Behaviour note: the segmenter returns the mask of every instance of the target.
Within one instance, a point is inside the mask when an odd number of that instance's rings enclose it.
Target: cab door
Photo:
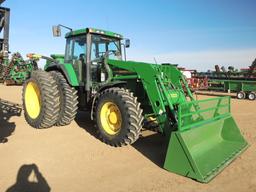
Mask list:
[[[86,42],[86,35],[83,35],[79,36],[75,36],[67,39],[66,50],[65,59],[65,63],[71,63],[73,66],[76,73],[78,79],[80,83],[85,81],[85,77],[86,73],[85,74],[86,68],[86,47],[87,49]]]

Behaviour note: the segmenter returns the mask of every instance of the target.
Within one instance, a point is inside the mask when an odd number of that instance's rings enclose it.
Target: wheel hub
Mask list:
[[[41,106],[40,91],[36,83],[32,82],[29,82],[26,87],[25,92],[25,106],[28,114],[32,119],[36,119],[39,115],[41,110]]]
[[[252,93],[250,93],[248,97],[250,100],[254,100],[255,99],[255,95]]]
[[[122,120],[121,113],[117,105],[112,102],[106,102],[102,107],[100,112],[100,116],[101,122],[103,128],[108,134],[113,135],[117,134],[119,132],[121,128]]]
[[[110,123],[112,124],[116,124],[118,120],[117,117],[118,119],[116,112],[111,112],[108,117]]]

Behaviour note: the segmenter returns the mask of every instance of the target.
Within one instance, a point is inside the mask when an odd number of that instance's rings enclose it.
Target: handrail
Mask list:
[[[206,123],[219,118],[225,117],[230,114],[230,99],[229,95],[224,97],[213,98],[197,101],[192,101],[185,103],[181,104],[178,109],[178,129],[181,130],[185,130],[200,124]],[[214,101],[216,102],[214,107],[209,107],[204,109],[200,109],[200,105],[201,103],[212,102],[210,101]],[[225,111],[220,114],[217,113],[219,108],[223,108],[227,110],[228,111]],[[189,118],[191,116],[192,118],[192,115],[197,115],[200,117],[195,120]],[[204,117],[204,112],[211,112],[213,113],[209,115],[211,116]],[[193,109],[191,107],[195,105],[199,106],[198,107]],[[222,102],[223,101],[228,102],[224,104],[221,104]],[[184,113],[183,109],[187,109],[189,111],[185,111]],[[191,109],[194,110],[195,111],[191,111]],[[188,119],[183,119],[187,117]]]

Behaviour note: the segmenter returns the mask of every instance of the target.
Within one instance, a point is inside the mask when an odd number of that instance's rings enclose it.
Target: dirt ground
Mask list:
[[[163,144],[163,138],[157,134],[153,134],[149,132],[143,132],[143,136],[132,146],[120,148],[112,148],[102,143],[95,137],[93,125],[89,120],[88,114],[84,113],[79,113],[78,117],[70,126],[39,130],[30,127],[25,121],[22,113],[18,106],[10,107],[6,109],[1,109],[0,116],[0,191],[6,191],[11,192],[15,191],[24,192],[19,189],[24,185],[31,191],[75,192],[94,191],[130,191],[147,192],[151,191],[192,192],[199,192],[203,191],[212,192],[226,192],[230,191],[235,192],[256,192],[256,186],[256,101],[238,100],[232,98],[232,112],[234,117],[242,132],[250,144],[249,148],[229,166],[208,184],[202,184],[188,178],[183,177],[164,170],[162,167],[164,157]],[[21,87],[7,87],[0,85],[0,98],[15,103],[21,104]],[[210,96],[197,96],[200,98],[205,98]]]

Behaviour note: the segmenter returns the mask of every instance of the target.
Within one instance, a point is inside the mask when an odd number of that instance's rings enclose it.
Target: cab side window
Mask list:
[[[69,39],[67,39],[66,52],[65,57],[65,61],[66,63],[70,63],[72,64],[74,68],[78,78],[80,82],[85,80],[85,75],[86,51],[86,36],[80,36],[78,37],[72,37]]]
[[[74,64],[76,60],[80,60],[84,62],[85,62],[86,55],[86,36],[81,36],[77,37],[73,37],[67,40],[65,59],[66,64],[67,63],[71,63]]]
[[[75,60],[79,60],[83,63],[85,63],[85,56],[86,46],[85,42],[81,42],[80,38],[79,40],[75,40],[74,43],[74,48],[73,59]]]

